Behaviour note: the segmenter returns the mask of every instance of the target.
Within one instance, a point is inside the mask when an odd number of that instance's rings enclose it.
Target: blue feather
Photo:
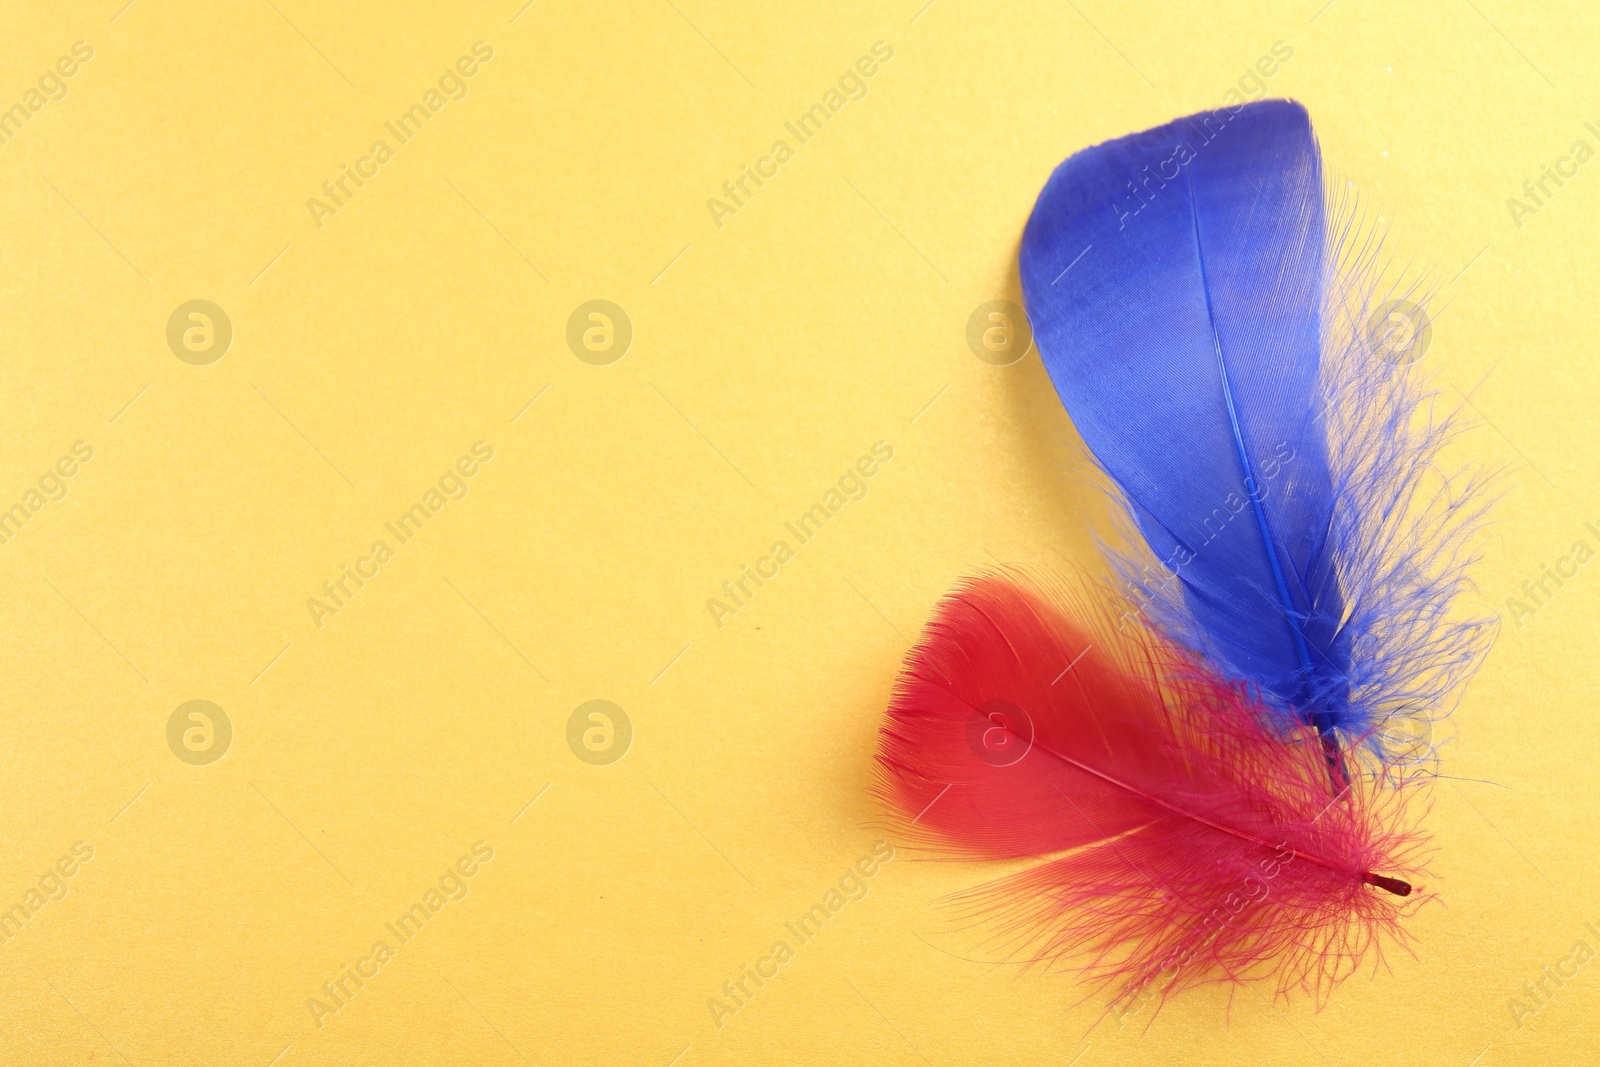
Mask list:
[[[1080,434],[1119,491],[1158,568],[1124,557],[1120,569],[1152,623],[1266,697],[1285,725],[1314,727],[1336,763],[1340,746],[1363,744],[1393,764],[1424,732],[1392,720],[1435,716],[1484,651],[1491,630],[1484,620],[1449,621],[1448,607],[1464,586],[1473,533],[1482,517],[1481,478],[1429,481],[1435,455],[1455,429],[1451,418],[1414,417],[1428,399],[1411,368],[1375,359],[1361,321],[1383,272],[1352,215],[1330,229],[1320,153],[1305,109],[1296,102],[1267,100],[1201,114],[1078,152],[1059,166],[1038,198],[1018,256],[1025,298],[1042,359]]]

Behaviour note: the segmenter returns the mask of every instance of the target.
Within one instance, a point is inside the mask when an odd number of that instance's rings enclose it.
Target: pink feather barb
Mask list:
[[[1007,570],[968,580],[940,604],[900,675],[879,740],[877,789],[908,842],[938,855],[975,860],[1041,858],[1047,861],[957,895],[952,901],[965,915],[992,925],[992,943],[1006,959],[1066,967],[1113,991],[1113,1007],[1126,1007],[1208,982],[1274,981],[1279,997],[1300,988],[1321,1004],[1332,986],[1368,959],[1380,963],[1385,942],[1408,944],[1400,922],[1431,896],[1414,890],[1426,844],[1410,813],[1415,786],[1390,782],[1352,759],[1349,777],[1335,794],[1318,738],[1309,726],[1288,736],[1257,699],[1163,638],[1114,614],[1105,595],[1078,596],[1056,580]]]

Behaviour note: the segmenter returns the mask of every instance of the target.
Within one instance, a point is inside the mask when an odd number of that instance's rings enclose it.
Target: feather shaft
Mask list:
[[[1244,485],[1262,538],[1264,550],[1283,611],[1284,621],[1292,639],[1302,670],[1309,673],[1312,667],[1310,655],[1295,616],[1295,607],[1290,597],[1270,524],[1263,505],[1258,483],[1235,405],[1226,356],[1217,328],[1212,292],[1207,274],[1205,253],[1200,231],[1200,214],[1195,200],[1192,172],[1185,170],[1185,183],[1189,201],[1196,258],[1216,360],[1221,391],[1244,479]]]

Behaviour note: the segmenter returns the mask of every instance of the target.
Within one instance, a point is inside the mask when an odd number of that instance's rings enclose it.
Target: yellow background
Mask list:
[[[1416,918],[1417,954],[1341,986],[1327,1009],[1201,992],[1120,1029],[1064,977],[994,965],[927,902],[995,872],[894,859],[738,1013],[714,1026],[708,1004],[876,840],[867,788],[875,728],[906,645],[955,578],[994,561],[1092,561],[1079,447],[1035,354],[1004,368],[979,361],[966,344],[966,319],[983,301],[1016,297],[1015,247],[1035,194],[1055,163],[1077,148],[1219,103],[1280,40],[1294,52],[1263,87],[1308,103],[1328,159],[1386,219],[1394,251],[1433,273],[1443,306],[1425,363],[1483,416],[1463,451],[1517,468],[1477,576],[1495,612],[1597,522],[1595,307],[1600,164],[1591,163],[1518,227],[1505,202],[1600,122],[1600,16],[1580,2],[1111,3],[745,4],[714,0],[377,5],[280,0],[11,3],[0,39],[0,104],[10,106],[78,39],[95,55],[0,151],[0,506],[10,507],[79,439],[95,454],[0,552],[0,904],[9,907],[81,839],[95,854],[0,952],[0,1061],[9,1064],[305,1064],[1140,1063],[1578,1063],[1600,1040],[1600,963],[1589,963],[1519,1028],[1506,1004],[1599,924],[1594,689],[1600,566],[1591,564],[1501,637],[1455,718],[1447,772],[1435,794],[1438,905]],[[852,502],[719,629],[706,605],[878,440],[895,454]],[[306,605],[479,439],[495,458],[319,630]],[[495,58],[320,229],[306,205],[479,39]],[[495,856],[354,998],[318,1026],[306,1004],[480,839]],[[720,229],[706,205],[880,39],[895,56]],[[635,337],[620,362],[590,366],[566,346],[567,316],[593,298],[624,307]],[[235,338],[219,362],[194,367],[167,348],[167,317],[192,298],[222,306]],[[192,698],[223,707],[235,732],[223,759],[194,767],[167,747],[168,716]],[[568,748],[568,716],[593,698],[624,708],[635,736],[620,762],[591,766]]]

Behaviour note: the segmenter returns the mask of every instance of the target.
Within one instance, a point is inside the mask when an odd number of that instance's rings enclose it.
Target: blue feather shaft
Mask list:
[[[1309,673],[1312,668],[1311,660],[1299,625],[1294,616],[1294,606],[1285,581],[1268,520],[1235,406],[1225,356],[1220,339],[1217,335],[1210,289],[1207,283],[1204,252],[1201,244],[1198,213],[1194,197],[1192,174],[1185,171],[1186,187],[1194,224],[1192,228],[1202,289],[1206,297],[1207,315],[1212,327],[1211,333],[1217,361],[1220,382],[1230,424],[1254,515],[1256,519],[1279,599],[1285,611],[1285,620],[1295,646],[1302,670]]]

